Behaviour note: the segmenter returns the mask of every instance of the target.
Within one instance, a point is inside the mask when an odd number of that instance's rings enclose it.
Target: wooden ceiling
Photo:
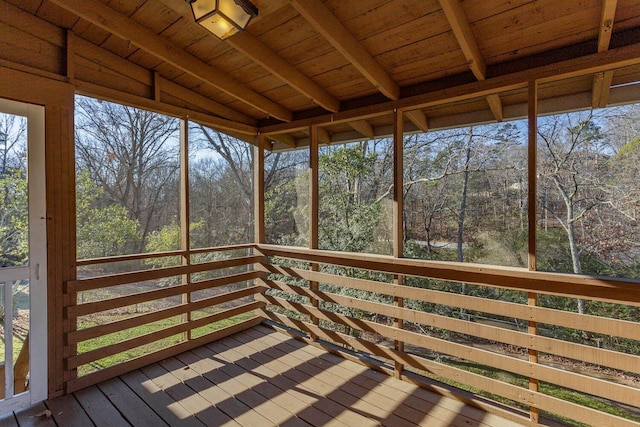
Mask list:
[[[405,109],[406,130],[423,130],[475,122],[496,121],[526,115],[527,87],[507,84],[509,76],[518,75],[526,84],[527,70],[536,69],[545,74],[560,74],[582,58],[602,59],[603,63],[615,63],[612,51],[619,51],[619,69],[572,75],[565,81],[550,80],[540,86],[540,98],[550,100],[545,110],[597,107],[639,99],[637,87],[614,90],[640,80],[640,26],[640,0],[350,0],[252,0],[260,12],[244,32],[222,42],[195,23],[185,0],[0,0],[0,65],[29,68],[74,82],[79,92],[191,117],[234,133],[266,132],[279,144],[290,147],[304,144],[304,128],[309,122],[323,125],[322,141],[330,142],[382,135],[390,125],[393,108]],[[455,88],[479,95],[470,100],[442,95]],[[440,100],[431,106],[430,98]]]

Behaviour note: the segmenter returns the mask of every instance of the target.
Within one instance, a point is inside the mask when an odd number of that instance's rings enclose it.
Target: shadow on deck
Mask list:
[[[119,377],[59,398],[53,399],[0,420],[0,426],[149,426],[237,426],[258,427],[274,425],[287,426],[452,426],[516,426],[514,422],[388,376],[301,342],[265,326],[260,325],[251,329]]]

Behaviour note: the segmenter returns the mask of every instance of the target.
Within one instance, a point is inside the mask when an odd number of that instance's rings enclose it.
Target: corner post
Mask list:
[[[393,257],[398,258],[403,257],[404,245],[403,198],[403,112],[395,109],[394,114],[393,142],[394,146],[394,176],[393,199]],[[395,364],[394,377],[401,378],[403,373],[404,365],[397,361]],[[400,340],[394,340],[394,347],[397,352],[404,352],[404,342]],[[395,317],[394,322],[394,327],[398,329],[403,329],[404,325],[402,318]],[[394,296],[394,306],[399,309],[404,305],[402,297]],[[404,275],[394,275],[394,284],[399,285],[404,285]]]
[[[531,272],[537,270],[536,259],[536,242],[537,206],[536,200],[537,192],[537,119],[538,112],[537,82],[533,80],[529,82],[528,91],[528,267]],[[534,423],[538,423],[539,419],[539,412],[538,408],[530,407],[530,420]],[[528,333],[531,335],[537,335],[538,331],[537,322],[528,321]],[[530,363],[538,363],[538,350],[528,349],[529,359]],[[537,392],[539,388],[538,379],[529,377],[529,390]],[[528,306],[537,306],[537,294],[529,291],[528,296]]]
[[[318,140],[319,130],[317,125],[311,125],[310,130],[309,175],[309,249],[318,249],[319,231],[318,225],[319,215],[319,142]],[[319,291],[319,282],[310,280],[309,284],[311,292],[315,293]],[[318,298],[310,298],[310,304],[315,308],[319,308],[319,302]],[[319,271],[319,263],[310,263],[310,270],[314,272]],[[315,316],[311,316],[311,321],[315,326],[319,326],[319,319]],[[318,337],[315,334],[311,334],[311,340],[316,341]]]

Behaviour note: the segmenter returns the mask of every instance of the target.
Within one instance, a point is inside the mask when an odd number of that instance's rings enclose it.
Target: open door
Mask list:
[[[46,276],[46,232],[44,107],[0,99],[0,414],[28,406],[47,397]]]

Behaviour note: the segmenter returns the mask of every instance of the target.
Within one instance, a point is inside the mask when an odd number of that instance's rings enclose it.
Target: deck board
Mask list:
[[[119,412],[115,406],[113,406],[102,392],[97,386],[91,386],[75,393],[76,398],[91,420],[97,427],[115,427],[126,426],[128,423]],[[49,402],[56,402],[54,400]]]
[[[454,426],[499,427],[519,425],[513,422],[466,405],[460,401],[436,394],[410,383],[398,380],[294,339],[282,333],[261,325],[99,384],[38,405],[0,420],[0,427],[53,425],[62,426],[169,426],[196,427],[315,426],[345,427],[350,426],[425,426],[435,427]],[[46,408],[52,410],[51,419],[40,415]]]

